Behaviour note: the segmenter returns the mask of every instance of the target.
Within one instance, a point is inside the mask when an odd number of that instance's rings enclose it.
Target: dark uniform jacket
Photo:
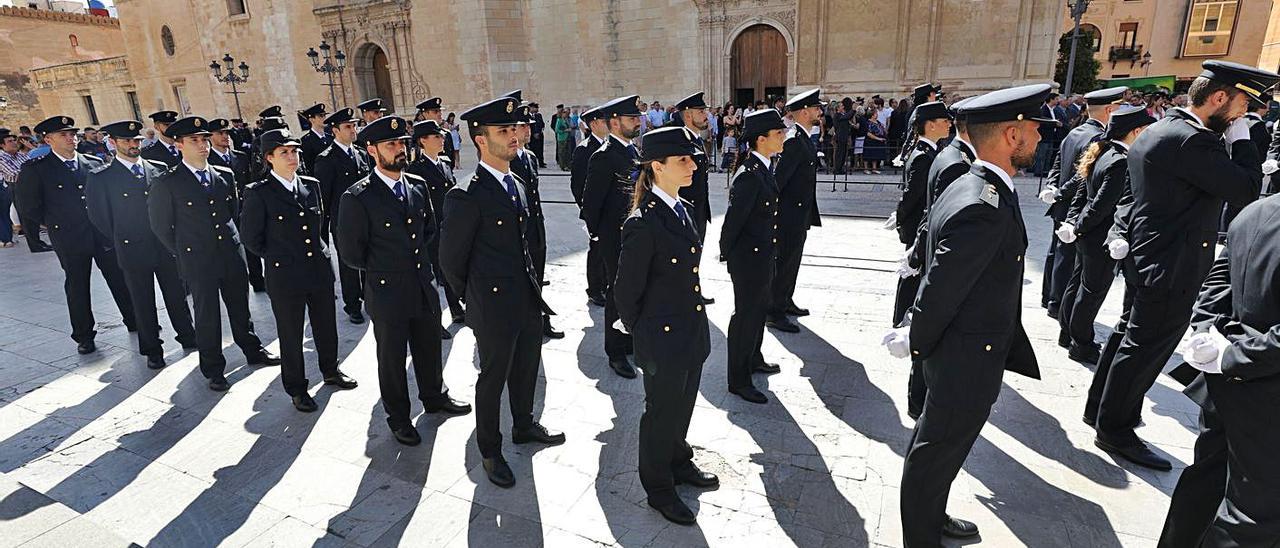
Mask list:
[[[948,144],[941,147],[929,168],[927,182],[928,192],[926,199],[925,216],[932,206],[951,183],[969,172],[971,165],[976,159],[975,150],[958,138],[952,138]],[[916,244],[912,248],[908,258],[909,266],[918,269],[923,268],[928,250],[919,244],[928,240],[928,223],[926,218],[922,217],[914,240]]]
[[[405,171],[418,176],[424,180],[437,225],[439,224],[444,205],[444,199],[446,192],[456,184],[452,171],[450,161],[442,154],[437,159],[437,163],[433,164],[430,160],[420,157],[407,167]]]
[[[1058,154],[1055,158],[1048,176],[1049,180],[1059,187],[1059,196],[1044,215],[1051,217],[1057,222],[1061,222],[1067,218],[1070,207],[1081,183],[1075,176],[1075,166],[1079,158],[1092,142],[1104,134],[1105,128],[1098,120],[1091,119],[1071,130],[1062,141]],[[1049,127],[1046,123],[1043,127]]]
[[[1233,143],[1229,156],[1221,135],[1201,126],[1186,110],[1174,109],[1171,114],[1149,126],[1130,148],[1128,162],[1134,199],[1129,230],[1130,253],[1137,270],[1136,285],[1166,289],[1193,290],[1199,287],[1213,261],[1219,220],[1223,200],[1242,207],[1257,197],[1261,183],[1260,156],[1249,138]]]
[[[440,257],[442,270],[449,286],[463,295],[467,307],[466,323],[473,331],[502,332],[516,328],[526,321],[528,314],[553,313],[541,296],[541,288],[529,250],[525,234],[529,227],[526,213],[517,209],[503,185],[484,166],[479,166],[470,178],[460,182],[446,193],[444,214],[441,225]]]
[[[211,164],[207,166],[210,183],[208,189],[203,188],[196,176],[185,164],[181,163],[162,174],[152,185],[148,198],[148,211],[151,226],[162,245],[177,257],[180,272],[185,280],[191,281],[210,276],[216,278],[224,272],[222,253],[242,255],[237,225],[238,207],[233,187],[233,175],[229,169]]]
[[[211,148],[208,158],[209,164],[225,167],[231,169],[234,178],[236,194],[239,200],[243,203],[245,187],[253,181],[250,173],[249,156],[245,153],[232,149],[228,149],[229,161],[223,158],[221,154]]]
[[[697,151],[693,158],[697,167],[692,176],[692,181],[690,185],[679,189],[679,197],[691,203],[693,206],[688,213],[693,216],[694,224],[698,226],[700,232],[705,230],[706,224],[711,220],[711,209],[709,203],[709,160],[704,151],[703,140],[695,135],[694,139],[697,145]]]
[[[588,162],[592,154],[601,146],[602,142],[589,132],[587,136],[573,149],[570,172],[570,189],[576,203],[581,207],[584,201],[584,191],[586,184]]]
[[[951,184],[934,205],[929,214],[929,258],[912,312],[909,340],[913,356],[928,361],[931,357],[964,366],[1001,365],[1004,369],[1039,379],[1037,360],[1021,321],[1024,262],[1027,240],[1024,222],[1014,193],[997,174],[984,165],[975,165],[969,173]],[[956,380],[963,382],[965,375],[957,374]]]
[[[794,232],[807,230],[811,226],[821,226],[816,197],[816,173],[817,151],[806,130],[797,124],[788,132],[783,149],[776,162],[775,179],[780,191],[780,224],[782,229]]]
[[[647,367],[678,367],[684,369],[703,364],[710,352],[709,329],[700,289],[699,267],[703,245],[696,226],[685,226],[672,208],[651,192],[646,192],[640,203],[624,223],[618,277],[613,291],[620,319],[633,337],[637,361]],[[685,201],[686,210],[693,204]]]
[[[545,246],[545,237],[544,218],[539,190],[540,177],[537,157],[529,149],[524,149],[522,155],[518,155],[510,164],[512,173],[524,183],[526,199],[531,221],[540,227],[541,245]]]
[[[337,143],[332,143],[315,157],[311,175],[319,181],[321,198],[324,205],[326,217],[332,220],[337,218],[342,195],[352,186],[370,173],[373,164],[365,151],[354,145],[350,147],[353,155],[348,155]],[[336,222],[332,226],[336,231]]]
[[[89,172],[102,166],[103,162],[97,157],[76,153],[74,159],[78,169],[70,170],[52,151],[43,156],[24,164],[18,176],[17,188],[20,195],[18,202],[23,215],[39,225],[46,225],[56,253],[59,257],[84,256],[112,247],[109,238],[94,227],[87,214],[87,205],[84,187]]]
[[[323,232],[323,208],[318,180],[307,176],[298,175],[296,194],[287,190],[274,175],[268,173],[267,178],[251,184],[247,187],[240,219],[241,239],[246,249],[263,258],[266,287],[270,295],[304,294],[333,284],[334,276]]]
[[[394,322],[424,316],[435,303],[427,295],[434,294],[433,273],[429,260],[428,242],[437,234],[425,188],[425,182],[410,173],[402,173],[406,196],[405,203],[399,200],[389,185],[376,172],[372,172],[346,190],[342,197],[333,231],[340,258],[347,266],[365,272],[365,305],[375,322]]]
[[[85,188],[89,218],[97,229],[110,238],[116,251],[118,261],[122,267],[154,270],[161,261],[174,261],[172,253],[161,244],[152,229],[148,219],[148,202],[151,185],[169,168],[161,163],[140,158],[138,165],[143,169],[143,176],[139,178],[123,164],[115,160],[90,172]]]
[[[734,175],[729,198],[729,204],[723,222],[720,239],[720,250],[727,260],[730,271],[746,274],[757,269],[772,268],[777,240],[779,190],[770,168],[755,154],[749,152]]]
[[[631,154],[625,145],[611,134],[598,149],[592,154],[588,164],[581,217],[585,222],[590,235],[597,235],[607,228],[617,226],[619,230],[629,211],[634,184],[633,171],[636,167]]]
[[[329,147],[333,142],[333,138],[327,134],[323,137],[317,135],[314,131],[309,130],[301,137],[301,158],[304,166],[310,173],[314,174],[314,168],[317,156]]]
[[[913,244],[927,208],[928,178],[929,170],[938,154],[934,146],[923,140],[917,140],[905,161],[903,193],[896,209],[897,229],[901,243],[908,245]]]
[[[1077,216],[1067,220],[1073,223],[1078,238],[1077,245],[1101,248],[1108,243],[1108,235],[1114,223],[1117,206],[1129,185],[1127,151],[1120,145],[1112,144],[1109,149],[1098,157],[1089,176],[1079,194],[1086,196],[1084,205]]]
[[[142,158],[163,163],[170,168],[177,166],[181,163],[181,157],[171,152],[166,144],[162,141],[158,139],[150,145],[142,149],[140,154]]]

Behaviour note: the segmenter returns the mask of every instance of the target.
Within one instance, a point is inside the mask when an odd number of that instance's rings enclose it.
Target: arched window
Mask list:
[[[1092,24],[1084,23],[1080,25],[1080,30],[1081,36],[1088,35],[1092,36],[1093,49],[1094,53],[1100,51],[1102,43],[1102,34],[1099,28]]]
[[[70,45],[73,47],[78,47],[78,37],[74,34],[70,34],[69,37]]]

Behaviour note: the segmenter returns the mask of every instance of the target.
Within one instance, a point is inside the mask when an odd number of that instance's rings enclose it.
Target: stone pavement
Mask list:
[[[486,481],[474,443],[474,417],[419,416],[423,445],[406,449],[389,436],[378,401],[372,332],[366,326],[339,323],[344,371],[362,382],[354,392],[315,389],[322,410],[311,415],[294,412],[274,370],[251,368],[227,337],[231,391],[220,395],[207,390],[192,355],[168,341],[170,367],[156,373],[146,369],[98,277],[94,287],[100,351],[79,357],[70,338],[56,257],[15,248],[0,254],[0,546],[382,546],[400,544],[419,546],[901,546],[898,494],[902,457],[913,423],[904,415],[908,362],[892,359],[878,343],[889,323],[900,246],[894,233],[880,226],[898,198],[894,177],[882,176],[884,184],[834,192],[819,184],[824,226],[811,232],[795,301],[813,310],[797,336],[769,331],[763,344],[766,359],[782,364],[782,374],[757,378],[773,399],[762,407],[726,395],[725,333],[732,308],[732,290],[724,266],[716,262],[719,221],[714,224],[703,267],[704,291],[719,302],[709,307],[713,341],[689,438],[700,466],[721,476],[718,491],[679,490],[699,515],[697,527],[672,526],[646,506],[636,473],[637,428],[643,404],[642,383],[617,377],[606,365],[601,334],[602,309],[588,306],[582,291],[585,236],[571,204],[548,203],[550,302],[566,338],[545,344],[537,407],[545,424],[568,433],[565,446],[546,448],[507,445],[506,454],[519,479],[515,489],[498,489]],[[1030,178],[1017,183],[1031,231],[1023,313],[1045,376],[1040,382],[1010,375],[990,420],[950,495],[949,511],[977,523],[987,546],[1154,546],[1178,473],[1191,460],[1196,410],[1166,377],[1148,394],[1140,434],[1175,461],[1175,471],[1161,474],[1124,465],[1092,446],[1090,430],[1079,419],[1092,368],[1070,361],[1054,343],[1058,327],[1038,308],[1041,265],[1050,230]],[[471,402],[476,374],[472,334],[453,325],[454,339],[445,342],[446,379],[455,396]],[[275,331],[266,294],[249,298],[259,334],[274,347]],[[543,181],[545,199],[569,201],[568,177],[548,172]],[[1118,291],[1099,316],[1100,334],[1118,317]],[[724,214],[724,174],[712,176],[714,210]],[[318,386],[314,352],[308,346],[309,371]]]

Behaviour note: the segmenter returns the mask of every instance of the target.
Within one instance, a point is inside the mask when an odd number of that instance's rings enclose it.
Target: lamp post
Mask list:
[[[238,66],[234,65],[234,59],[227,53],[222,59],[222,65],[216,60],[212,61],[209,67],[215,80],[225,84],[229,83],[232,87],[232,91],[226,92],[233,95],[236,107],[237,118],[243,119],[239,98],[240,94],[245,93],[238,89],[238,85],[247,82],[249,67],[243,60]],[[223,65],[225,65],[225,75],[223,74]],[[235,72],[238,68],[239,73]]]
[[[1064,95],[1070,96],[1072,87],[1081,19],[1088,8],[1088,0],[1077,0],[1073,3],[1068,1],[1067,5],[1074,20],[1074,26],[1071,40],[1070,57],[1069,56],[1066,78],[1064,85]]]
[[[319,52],[314,48],[309,48],[306,54],[315,70],[327,76],[328,82],[324,85],[328,86],[331,98],[332,110],[337,111],[335,87],[334,76],[342,73],[345,68],[346,60],[346,54],[339,49],[331,56],[330,52],[333,47],[323,40],[318,47]],[[323,62],[320,61],[323,55]]]

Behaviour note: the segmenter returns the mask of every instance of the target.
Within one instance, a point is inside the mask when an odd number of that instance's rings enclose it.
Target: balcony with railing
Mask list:
[[[1109,51],[1108,56],[1108,60],[1114,68],[1117,63],[1128,61],[1131,67],[1135,65],[1143,56],[1143,45],[1123,45],[1119,46],[1112,46]]]

